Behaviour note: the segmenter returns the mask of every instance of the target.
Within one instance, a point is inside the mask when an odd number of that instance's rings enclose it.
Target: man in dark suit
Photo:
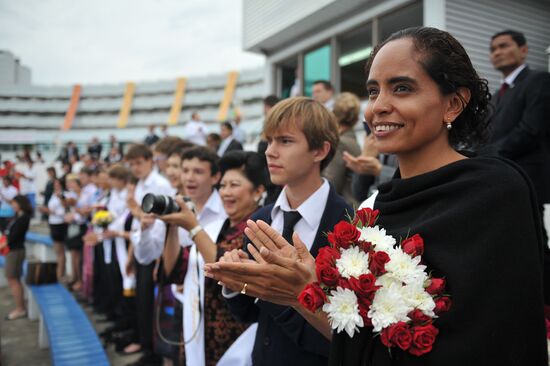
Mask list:
[[[226,121],[221,124],[220,130],[220,134],[222,141],[219,147],[217,152],[218,156],[222,157],[226,153],[233,150],[243,150],[243,146],[238,140],[234,138],[233,133],[233,126],[230,122]]]
[[[316,256],[320,248],[328,244],[325,234],[333,229],[334,225],[352,214],[352,209],[321,176],[321,171],[330,161],[334,154],[338,141],[337,126],[333,115],[320,104],[308,98],[298,97],[279,102],[272,110],[267,119],[264,131],[269,144],[265,153],[272,182],[285,187],[275,202],[266,206],[255,213],[251,219],[266,221],[288,241],[292,243],[291,234],[296,231],[313,256]],[[223,289],[232,313],[239,319],[246,322],[259,322],[252,354],[253,365],[263,366],[278,365],[292,366],[327,365],[330,342],[304,319],[294,308],[275,304],[243,295],[247,289],[240,283],[231,285],[228,281],[227,286],[237,292],[231,293]]]
[[[510,29],[494,34],[491,40],[490,51],[491,61],[495,68],[501,72],[504,79],[500,89],[493,96],[494,112],[491,123],[492,128],[491,143],[499,154],[515,162],[527,173],[533,184],[538,197],[539,209],[543,218],[543,205],[550,202],[550,76],[548,72],[532,70],[525,63],[528,52],[528,48],[525,36],[519,32]],[[547,281],[546,302],[550,304],[550,271],[545,269]],[[548,239],[547,232],[543,228],[545,243]],[[548,255],[548,247],[544,248]]]

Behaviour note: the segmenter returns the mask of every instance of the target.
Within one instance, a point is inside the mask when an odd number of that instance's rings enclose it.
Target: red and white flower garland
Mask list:
[[[332,328],[338,332],[345,331],[351,337],[363,327],[372,327],[374,333],[380,334],[381,342],[389,348],[396,347],[417,356],[430,352],[439,332],[433,323],[439,314],[449,310],[451,304],[450,297],[445,294],[445,279],[430,277],[421,259],[424,249],[424,242],[420,235],[416,234],[404,240],[398,246],[396,239],[388,235],[384,229],[375,224],[380,211],[367,208],[357,211],[352,223],[340,221],[328,235],[329,246],[321,248],[316,259],[316,271],[318,282],[306,286],[299,297],[299,301],[308,309],[313,312],[321,309],[327,313]]]

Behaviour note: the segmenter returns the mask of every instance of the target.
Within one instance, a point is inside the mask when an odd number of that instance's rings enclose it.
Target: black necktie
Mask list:
[[[297,211],[283,211],[284,218],[283,231],[282,235],[284,239],[288,241],[291,245],[292,243],[293,245],[292,236],[294,230],[294,227],[296,224],[301,218],[301,214]]]
[[[509,85],[509,84],[505,82],[501,85],[501,88],[500,88],[498,93],[499,97],[499,98],[503,96],[506,91],[507,89],[508,91]]]

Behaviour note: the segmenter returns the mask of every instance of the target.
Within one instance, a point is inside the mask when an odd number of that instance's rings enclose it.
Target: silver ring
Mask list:
[[[244,283],[244,285],[241,291],[240,292],[241,294],[246,295],[246,289],[248,284],[246,283]]]

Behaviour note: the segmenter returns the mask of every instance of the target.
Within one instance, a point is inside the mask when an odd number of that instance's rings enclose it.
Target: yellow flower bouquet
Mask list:
[[[101,227],[105,230],[113,221],[113,217],[111,213],[109,211],[105,210],[98,210],[93,216],[92,220],[92,224]]]

